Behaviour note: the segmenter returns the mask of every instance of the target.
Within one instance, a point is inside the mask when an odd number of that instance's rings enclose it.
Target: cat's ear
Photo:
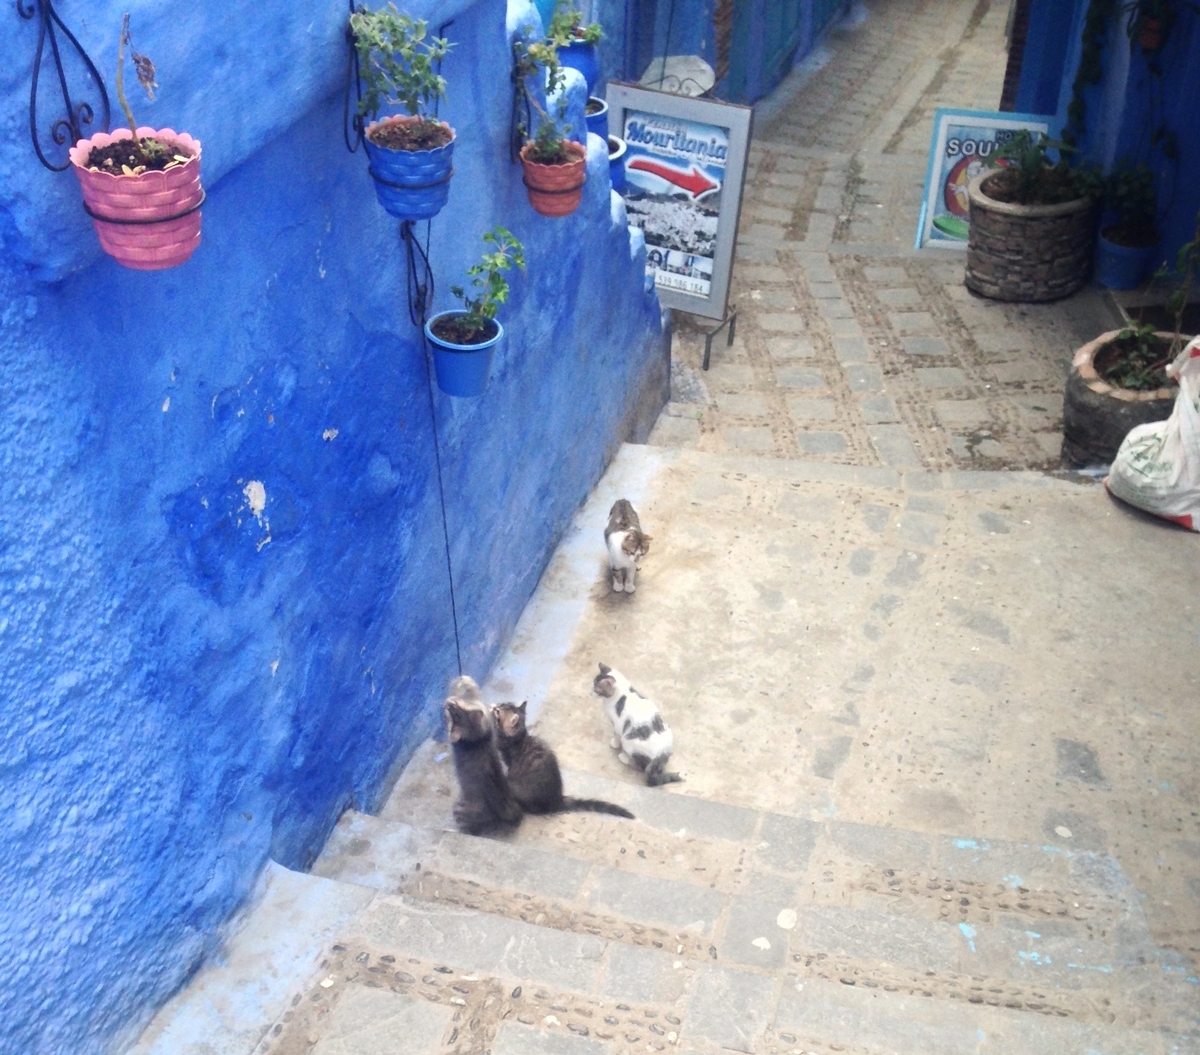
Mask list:
[[[527,704],[527,700],[521,702],[521,703],[517,709],[520,714],[524,718],[526,714]]]
[[[462,738],[462,730],[456,719],[461,717],[461,713],[455,705],[447,701],[445,708],[445,716],[447,724],[450,743],[456,743]]]
[[[611,673],[612,668],[609,667],[603,663],[599,663],[599,669],[601,676],[606,676]]]
[[[653,537],[647,534],[642,534],[641,537],[643,543],[647,543],[652,540]]]

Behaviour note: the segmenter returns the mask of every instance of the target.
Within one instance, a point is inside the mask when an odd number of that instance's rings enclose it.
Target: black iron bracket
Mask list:
[[[427,309],[433,300],[435,288],[433,275],[428,255],[428,232],[426,245],[423,249],[413,229],[413,221],[402,221],[400,227],[400,236],[406,250],[406,287],[410,319],[414,325],[423,331]]]
[[[362,84],[358,53],[353,29],[348,18],[346,25],[345,34],[349,52],[345,82],[343,114],[343,132],[345,145],[351,153],[356,152],[362,144],[365,127],[364,116],[357,111],[362,98]],[[361,9],[354,0],[349,0],[350,15]],[[355,94],[355,100],[352,114],[351,99],[351,91],[353,87]]]
[[[54,65],[66,115],[54,121],[49,134],[54,144],[71,146],[84,137],[84,125],[92,125],[97,116],[96,107],[84,99],[76,100],[71,93],[63,63],[63,56],[58,35],[60,31],[82,61],[98,92],[97,102],[104,115],[99,127],[89,131],[108,131],[111,114],[109,97],[100,73],[77,39],[63,22],[54,8],[52,0],[15,0],[19,17],[27,21],[38,18],[38,36],[32,72],[29,110],[31,139],[38,158],[47,169],[57,172],[66,170],[70,164],[69,158],[58,165],[51,161],[43,149],[39,135],[37,109],[41,69],[47,42]]]
[[[736,304],[715,328],[705,331],[705,346],[702,367],[704,371],[709,370],[712,343],[715,336],[724,328],[728,326],[726,346],[731,346],[735,337],[737,314],[738,314]]]

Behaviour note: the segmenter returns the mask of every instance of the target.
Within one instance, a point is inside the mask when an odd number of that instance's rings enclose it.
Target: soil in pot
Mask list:
[[[444,316],[431,323],[431,332],[440,339],[450,344],[468,346],[486,343],[494,338],[498,332],[498,328],[494,320],[487,320],[484,327],[479,330],[472,330],[462,324],[462,316]]]
[[[453,138],[453,133],[444,123],[425,121],[383,121],[373,126],[367,133],[372,143],[387,149],[413,151],[431,150],[446,146]]]
[[[1029,199],[1023,202],[1019,201],[1017,190],[1018,178],[1015,171],[1002,169],[985,180],[981,187],[984,193],[994,200],[1009,204],[1036,205],[1055,205],[1077,200],[1080,196],[1069,174],[1059,169],[1046,168],[1038,180]]]
[[[1143,342],[1132,336],[1114,340],[1098,351],[1093,360],[1096,372],[1105,382],[1118,388],[1136,391],[1152,391],[1173,386],[1175,382],[1167,377],[1165,370],[1170,361],[1170,342],[1158,336]]]
[[[593,98],[589,98],[586,104],[585,112],[587,116],[593,116],[602,112],[604,108],[603,101]]]
[[[138,139],[144,156],[139,156],[131,138],[119,139],[105,146],[92,148],[88,156],[88,167],[118,175],[129,169],[125,174],[137,175],[147,171],[162,171],[176,164],[183,164],[192,156],[177,144],[147,136]]]

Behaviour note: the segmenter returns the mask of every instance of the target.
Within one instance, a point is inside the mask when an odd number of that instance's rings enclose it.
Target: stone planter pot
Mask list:
[[[965,285],[985,297],[1012,302],[1047,302],[1069,296],[1083,286],[1090,275],[1095,237],[1095,205],[1088,197],[1056,205],[1024,205],[1003,203],[989,197],[982,188],[987,179],[996,174],[989,172],[975,178],[969,185],[970,217]]]
[[[105,147],[118,140],[133,138],[130,129],[122,126],[111,133],[98,133],[77,143],[68,154],[82,189],[85,209],[91,217],[102,249],[124,267],[139,270],[162,270],[180,265],[190,258],[201,241],[201,206],[206,198],[200,182],[201,143],[189,135],[169,129],[137,128],[139,138],[149,137],[178,145],[191,160],[164,171],[150,171],[134,176],[90,170],[87,163],[93,147]]]
[[[1178,389],[1175,385],[1151,391],[1136,391],[1118,388],[1104,381],[1093,366],[1096,355],[1122,331],[1114,330],[1104,334],[1080,348],[1074,357],[1064,393],[1062,459],[1067,466],[1077,468],[1112,463],[1121,444],[1128,432],[1137,425],[1164,420],[1171,415]],[[1174,334],[1158,331],[1159,338],[1171,339]]]
[[[562,217],[574,211],[582,200],[583,187],[586,179],[586,150],[578,144],[567,140],[564,147],[573,160],[564,164],[551,165],[534,162],[526,156],[534,148],[531,142],[522,147],[520,155],[524,170],[524,180],[531,206],[541,215],[549,217]]]

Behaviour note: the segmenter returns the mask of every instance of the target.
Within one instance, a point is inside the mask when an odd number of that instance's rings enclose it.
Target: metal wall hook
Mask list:
[[[37,106],[41,67],[47,38],[55,66],[66,115],[53,122],[50,129],[50,137],[57,146],[72,145],[84,137],[83,126],[92,124],[96,117],[96,108],[86,100],[74,101],[66,77],[57,34],[60,30],[83,62],[99,93],[99,101],[102,105],[103,119],[99,128],[90,131],[108,131],[111,114],[109,98],[101,75],[88,55],[54,9],[52,0],[15,0],[18,16],[27,21],[38,17],[39,29],[32,73],[29,110],[31,139],[38,158],[45,167],[56,172],[67,170],[70,164],[69,158],[60,164],[51,162],[42,148],[38,131]]]
[[[365,129],[364,116],[357,111],[362,98],[362,87],[361,74],[355,36],[351,24],[348,18],[345,31],[345,36],[349,49],[344,93],[343,132],[346,147],[353,154],[362,145]],[[349,0],[349,8],[351,15],[362,8],[356,5],[354,0]],[[351,113],[351,88],[355,89],[355,103],[353,117]]]

